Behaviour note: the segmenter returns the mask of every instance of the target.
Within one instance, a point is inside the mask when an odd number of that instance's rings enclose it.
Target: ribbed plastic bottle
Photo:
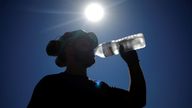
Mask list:
[[[104,42],[98,45],[95,49],[95,55],[96,55],[102,58],[108,57],[114,55],[118,55],[119,53],[119,48],[121,44],[124,48],[124,51],[128,52],[126,51],[128,51],[141,49],[145,47],[146,45],[143,33],[138,33],[136,34],[130,35],[120,39],[114,40],[113,40],[110,42]]]

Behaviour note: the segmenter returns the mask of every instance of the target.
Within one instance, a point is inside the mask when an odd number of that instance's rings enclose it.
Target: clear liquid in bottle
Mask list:
[[[110,42],[106,42],[99,44],[97,48],[95,50],[95,55],[96,55],[103,58],[114,55],[118,55],[119,53],[119,48],[121,44],[123,46],[125,51],[127,52],[128,51],[141,49],[145,47],[146,46],[144,36],[142,33],[137,33],[139,34],[135,34],[133,35],[127,36],[123,38],[115,40],[113,40]]]

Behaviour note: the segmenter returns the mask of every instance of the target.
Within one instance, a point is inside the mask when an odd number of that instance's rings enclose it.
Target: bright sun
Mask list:
[[[104,11],[101,5],[97,3],[92,3],[88,5],[85,9],[85,15],[88,20],[92,22],[96,22],[100,21],[103,17],[104,15]]]

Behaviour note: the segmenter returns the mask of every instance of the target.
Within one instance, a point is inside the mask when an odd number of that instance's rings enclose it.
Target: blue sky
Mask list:
[[[121,0],[96,0],[105,7],[105,14],[104,18],[101,22],[94,24],[87,21],[82,14],[85,7],[90,0],[32,0],[34,1],[26,0],[0,0],[0,37],[1,35],[0,44],[1,51],[0,55],[1,59],[0,84],[1,86],[0,93],[0,108],[25,108],[29,101],[34,87],[41,78],[46,75],[61,72],[65,70],[57,67],[54,63],[55,58],[47,56],[45,52],[45,48],[49,40],[54,39],[67,31],[71,31],[79,29],[83,29],[90,32],[94,32],[98,37],[100,43],[123,37],[129,35],[140,32],[144,33],[146,41],[146,48],[137,51],[140,59],[140,63],[146,79],[147,87],[147,103],[146,108],[188,108],[192,107],[190,99],[192,95],[191,78],[192,74],[191,69],[192,54],[191,49],[192,14],[192,2],[189,0]],[[103,59],[96,56],[96,62],[92,67],[88,69],[88,74],[90,78],[104,81],[110,85],[124,89],[128,89],[129,79],[127,69],[127,67],[123,60],[118,55]]]

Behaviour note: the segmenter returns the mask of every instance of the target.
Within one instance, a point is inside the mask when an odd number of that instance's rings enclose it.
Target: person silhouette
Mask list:
[[[92,32],[86,32],[82,30],[75,30],[77,31],[67,32],[57,40],[51,40],[47,46],[46,51],[49,56],[56,56],[55,62],[57,66],[62,67],[66,67],[65,71],[57,74],[47,75],[41,79],[35,87],[30,101],[27,108],[63,108],[67,106],[67,105],[72,106],[79,106],[79,107],[91,105],[114,105],[125,106],[129,108],[140,108],[146,106],[146,86],[142,70],[141,70],[137,54],[135,50],[127,52],[124,51],[122,46],[120,46],[120,54],[122,58],[127,64],[129,68],[129,72],[131,80],[131,84],[129,89],[127,90],[109,86],[108,84],[102,81],[94,81],[89,79],[87,75],[87,68],[93,65],[95,62],[94,48],[98,45],[98,41],[96,35]]]

